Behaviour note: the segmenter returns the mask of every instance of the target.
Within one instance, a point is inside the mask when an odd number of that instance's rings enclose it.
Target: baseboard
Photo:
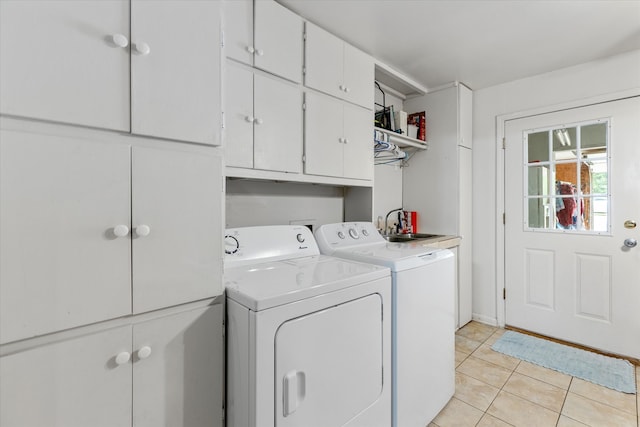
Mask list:
[[[498,319],[487,316],[473,313],[472,316],[472,320],[481,323],[486,324],[490,326],[498,326],[497,320]]]

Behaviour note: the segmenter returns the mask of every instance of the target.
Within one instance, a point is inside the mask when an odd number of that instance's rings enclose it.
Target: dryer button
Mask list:
[[[304,236],[301,234],[297,234],[297,236],[296,237],[298,242],[303,243],[305,240]]]
[[[338,236],[340,239],[344,239],[345,238],[345,234],[341,231],[338,232]]]
[[[357,239],[359,238],[359,234],[356,229],[352,229],[354,228],[350,229],[349,230],[349,234],[353,239]]]

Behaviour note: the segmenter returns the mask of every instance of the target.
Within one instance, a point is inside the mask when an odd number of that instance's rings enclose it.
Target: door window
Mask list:
[[[524,132],[524,173],[525,231],[545,231],[602,234],[610,232],[609,214],[611,206],[609,187],[609,136],[610,124],[608,118],[592,121],[541,129],[535,129]]]

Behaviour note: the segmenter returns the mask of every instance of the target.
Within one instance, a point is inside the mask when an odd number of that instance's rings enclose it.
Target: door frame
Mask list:
[[[538,115],[553,113],[571,109],[615,101],[635,96],[640,96],[640,87],[626,90],[553,105],[535,108],[496,116],[496,205],[495,209],[496,241],[496,256],[495,260],[496,282],[495,296],[496,300],[496,325],[503,328],[506,323],[506,304],[503,295],[503,291],[506,287],[505,276],[505,227],[503,223],[503,215],[505,211],[505,176],[504,169],[505,165],[503,141],[505,137],[505,127],[508,121],[520,119]]]

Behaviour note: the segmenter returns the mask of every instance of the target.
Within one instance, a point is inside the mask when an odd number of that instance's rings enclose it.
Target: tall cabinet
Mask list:
[[[221,2],[216,0],[168,2],[160,0],[66,1],[0,1],[0,426],[224,426],[224,308],[222,276],[224,207],[223,162],[221,148]]]
[[[418,217],[418,229],[438,234],[462,236],[461,242],[457,249],[458,275],[457,298],[458,328],[472,320],[472,249],[471,238],[472,216],[472,91],[462,84],[457,83],[451,87],[406,100],[404,106],[406,111],[426,111],[427,139],[429,143],[429,151],[415,153],[407,167],[403,168],[403,208],[426,213]]]

